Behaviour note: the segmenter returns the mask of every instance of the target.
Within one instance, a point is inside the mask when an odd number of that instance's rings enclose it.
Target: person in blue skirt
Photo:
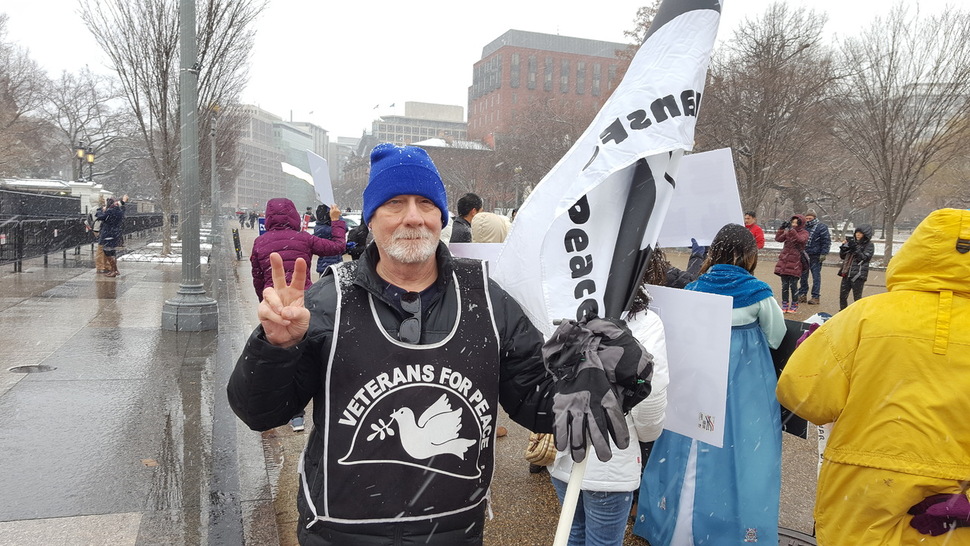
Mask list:
[[[780,410],[775,394],[777,380],[769,348],[777,348],[786,333],[784,317],[769,285],[753,276],[758,257],[755,239],[743,225],[729,224],[719,230],[711,245],[699,278],[685,287],[689,290],[732,296],[733,302],[730,351],[723,447],[719,448],[667,430],[657,440],[643,473],[634,533],[648,540],[651,546],[734,545],[749,543],[777,544],[781,467],[781,435]]]

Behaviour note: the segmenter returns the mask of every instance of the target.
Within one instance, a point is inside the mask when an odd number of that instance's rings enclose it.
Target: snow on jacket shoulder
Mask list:
[[[305,288],[312,286],[310,267],[313,255],[322,256],[344,253],[346,247],[345,243],[346,225],[342,220],[333,221],[331,239],[321,239],[301,230],[302,220],[295,206],[289,199],[278,198],[270,200],[267,204],[265,215],[266,232],[255,239],[251,256],[252,272],[254,288],[261,302],[263,289],[273,286],[270,259],[270,255],[276,251],[282,258],[287,282],[291,281],[297,259],[303,258],[307,265]]]

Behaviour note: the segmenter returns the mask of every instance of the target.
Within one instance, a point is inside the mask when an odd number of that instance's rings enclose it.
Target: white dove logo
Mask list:
[[[438,400],[422,413],[416,423],[413,411],[406,407],[394,411],[390,416],[392,420],[397,421],[402,448],[414,459],[423,460],[439,455],[448,454],[455,455],[464,461],[464,455],[468,448],[476,443],[476,440],[459,438],[461,423],[461,409],[452,410],[446,395],[442,394]]]

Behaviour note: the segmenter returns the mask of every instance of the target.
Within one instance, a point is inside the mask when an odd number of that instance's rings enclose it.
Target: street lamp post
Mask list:
[[[78,166],[77,181],[83,181],[83,168],[85,159],[86,151],[83,141],[79,141],[78,145],[75,149],[75,156],[78,161]]]
[[[93,183],[93,165],[95,160],[95,156],[93,148],[88,147],[85,154],[85,159],[89,167],[89,174],[88,181]]]
[[[206,296],[201,276],[200,253],[200,212],[201,206],[199,195],[198,83],[199,67],[197,63],[196,28],[196,12],[194,0],[180,0],[179,9],[180,72],[179,79],[180,142],[181,184],[180,192],[181,200],[180,231],[182,238],[182,280],[176,297],[165,302],[162,312],[162,329],[174,331],[206,331],[218,329],[218,309],[216,301]]]
[[[217,122],[219,110],[218,105],[214,105],[211,109],[210,150],[210,196],[212,215],[210,233],[210,243],[214,245],[220,244],[221,240],[221,204],[217,165],[216,147],[217,133]]]

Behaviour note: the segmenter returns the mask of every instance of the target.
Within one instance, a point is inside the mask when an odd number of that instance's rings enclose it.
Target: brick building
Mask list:
[[[618,83],[618,52],[627,49],[627,44],[515,30],[509,30],[483,48],[482,58],[473,65],[473,85],[469,88],[468,121],[468,139],[490,141],[490,136],[505,132],[518,111],[528,108],[537,101],[544,103],[550,100],[571,101],[571,106],[598,110]]]

